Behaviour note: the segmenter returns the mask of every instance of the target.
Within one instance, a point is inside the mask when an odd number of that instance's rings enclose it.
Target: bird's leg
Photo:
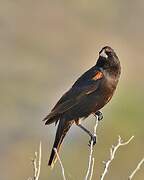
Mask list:
[[[90,136],[91,139],[90,140],[88,145],[90,146],[92,139],[93,141],[93,145],[97,144],[96,143],[96,136],[94,135],[88,130],[83,126],[80,124],[75,124],[79,127]]]
[[[97,115],[98,117],[98,121],[99,121],[103,119],[103,115],[101,111],[98,111],[94,113],[95,118]]]

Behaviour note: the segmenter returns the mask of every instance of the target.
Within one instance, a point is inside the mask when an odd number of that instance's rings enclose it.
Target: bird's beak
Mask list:
[[[99,56],[107,59],[108,57],[108,56],[105,51],[104,49],[99,55]]]

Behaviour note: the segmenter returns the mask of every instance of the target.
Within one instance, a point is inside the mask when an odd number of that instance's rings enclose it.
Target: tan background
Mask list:
[[[108,45],[112,46],[119,56],[122,66],[122,74],[119,85],[114,98],[108,106],[103,109],[104,119],[100,124],[98,131],[99,140],[94,151],[95,160],[94,179],[98,178],[102,172],[103,168],[102,161],[108,158],[110,146],[117,141],[117,136],[120,135],[125,139],[129,138],[131,135],[135,135],[135,139],[127,147],[123,147],[117,154],[106,179],[117,180],[127,179],[128,175],[138,162],[144,155],[144,123],[143,119],[144,95],[144,22],[144,0],[133,1],[129,0],[124,1],[106,0],[108,1],[100,0],[93,1],[84,0],[74,1],[30,0],[1,0],[0,3],[0,102],[0,115],[1,119],[0,134],[0,180],[18,180],[26,179],[32,174],[31,159],[41,140],[42,142],[42,167],[40,179],[46,180],[51,179],[57,180],[61,179],[61,173],[58,163],[52,172],[47,166],[47,162],[51,149],[54,138],[55,130],[54,126],[45,127],[41,120],[50,110],[59,98],[72,84],[82,73],[94,65],[98,56],[98,52],[103,46]],[[74,126],[66,138],[62,148],[61,155],[68,179],[73,180],[82,180],[86,172],[88,157],[88,137]],[[84,123],[88,128],[92,129],[94,117],[90,116]],[[137,174],[135,179],[140,180],[144,179],[144,166]]]

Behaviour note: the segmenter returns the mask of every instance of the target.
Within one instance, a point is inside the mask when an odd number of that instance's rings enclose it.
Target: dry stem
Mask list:
[[[129,142],[130,144],[130,142],[134,137],[133,135],[128,141],[124,142],[123,141],[119,135],[118,140],[118,142],[116,146],[112,145],[112,148],[110,150],[110,157],[108,161],[104,162],[103,162],[105,166],[104,168],[104,172],[102,173],[101,178],[100,180],[103,180],[108,171],[108,169],[110,165],[110,164],[115,157],[115,154],[119,147],[122,146],[127,145]]]
[[[85,180],[88,180],[89,173],[90,175],[90,180],[92,178],[94,165],[94,157],[93,160],[93,164],[92,162],[93,148],[93,143],[94,143],[92,139],[90,146],[90,152],[88,166],[87,172],[85,178]],[[94,133],[93,134],[96,138],[97,140],[97,132],[98,120],[98,116],[96,116],[96,119],[94,129]]]
[[[35,156],[33,160],[32,159],[33,171],[33,177],[32,178],[28,178],[28,180],[38,180],[40,175],[41,161],[41,143],[40,141],[39,149],[39,156],[38,158],[38,153],[36,152],[35,151]]]
[[[54,150],[56,154],[61,167],[63,179],[66,180],[65,173],[65,171],[61,160],[58,153],[56,148],[54,148]]]
[[[139,163],[136,168],[135,170],[134,168],[134,170],[130,176],[129,176],[128,180],[132,180],[132,179],[136,173],[141,167],[141,166],[144,162],[144,157]]]
[[[93,172],[94,168],[94,164],[95,160],[94,162],[95,159],[93,157],[92,162],[91,171],[89,180],[92,180]]]

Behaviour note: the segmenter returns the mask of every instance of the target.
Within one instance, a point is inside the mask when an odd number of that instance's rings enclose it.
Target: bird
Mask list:
[[[54,142],[50,157],[47,164],[53,168],[56,161],[57,157],[55,149],[59,151],[60,148],[65,136],[72,125],[75,124],[88,134],[92,140],[96,143],[96,137],[88,130],[81,124],[81,120],[86,118],[92,114],[98,117],[98,121],[99,120],[103,119],[103,115],[100,110],[110,101],[116,89],[119,79],[121,72],[121,67],[119,59],[114,50],[109,46],[105,46],[100,50],[98,59],[95,65],[87,71],[80,77],[76,81],[72,86],[60,99],[56,104],[49,114],[42,120],[45,121],[45,125],[49,125],[53,123],[58,124],[58,125]]]

